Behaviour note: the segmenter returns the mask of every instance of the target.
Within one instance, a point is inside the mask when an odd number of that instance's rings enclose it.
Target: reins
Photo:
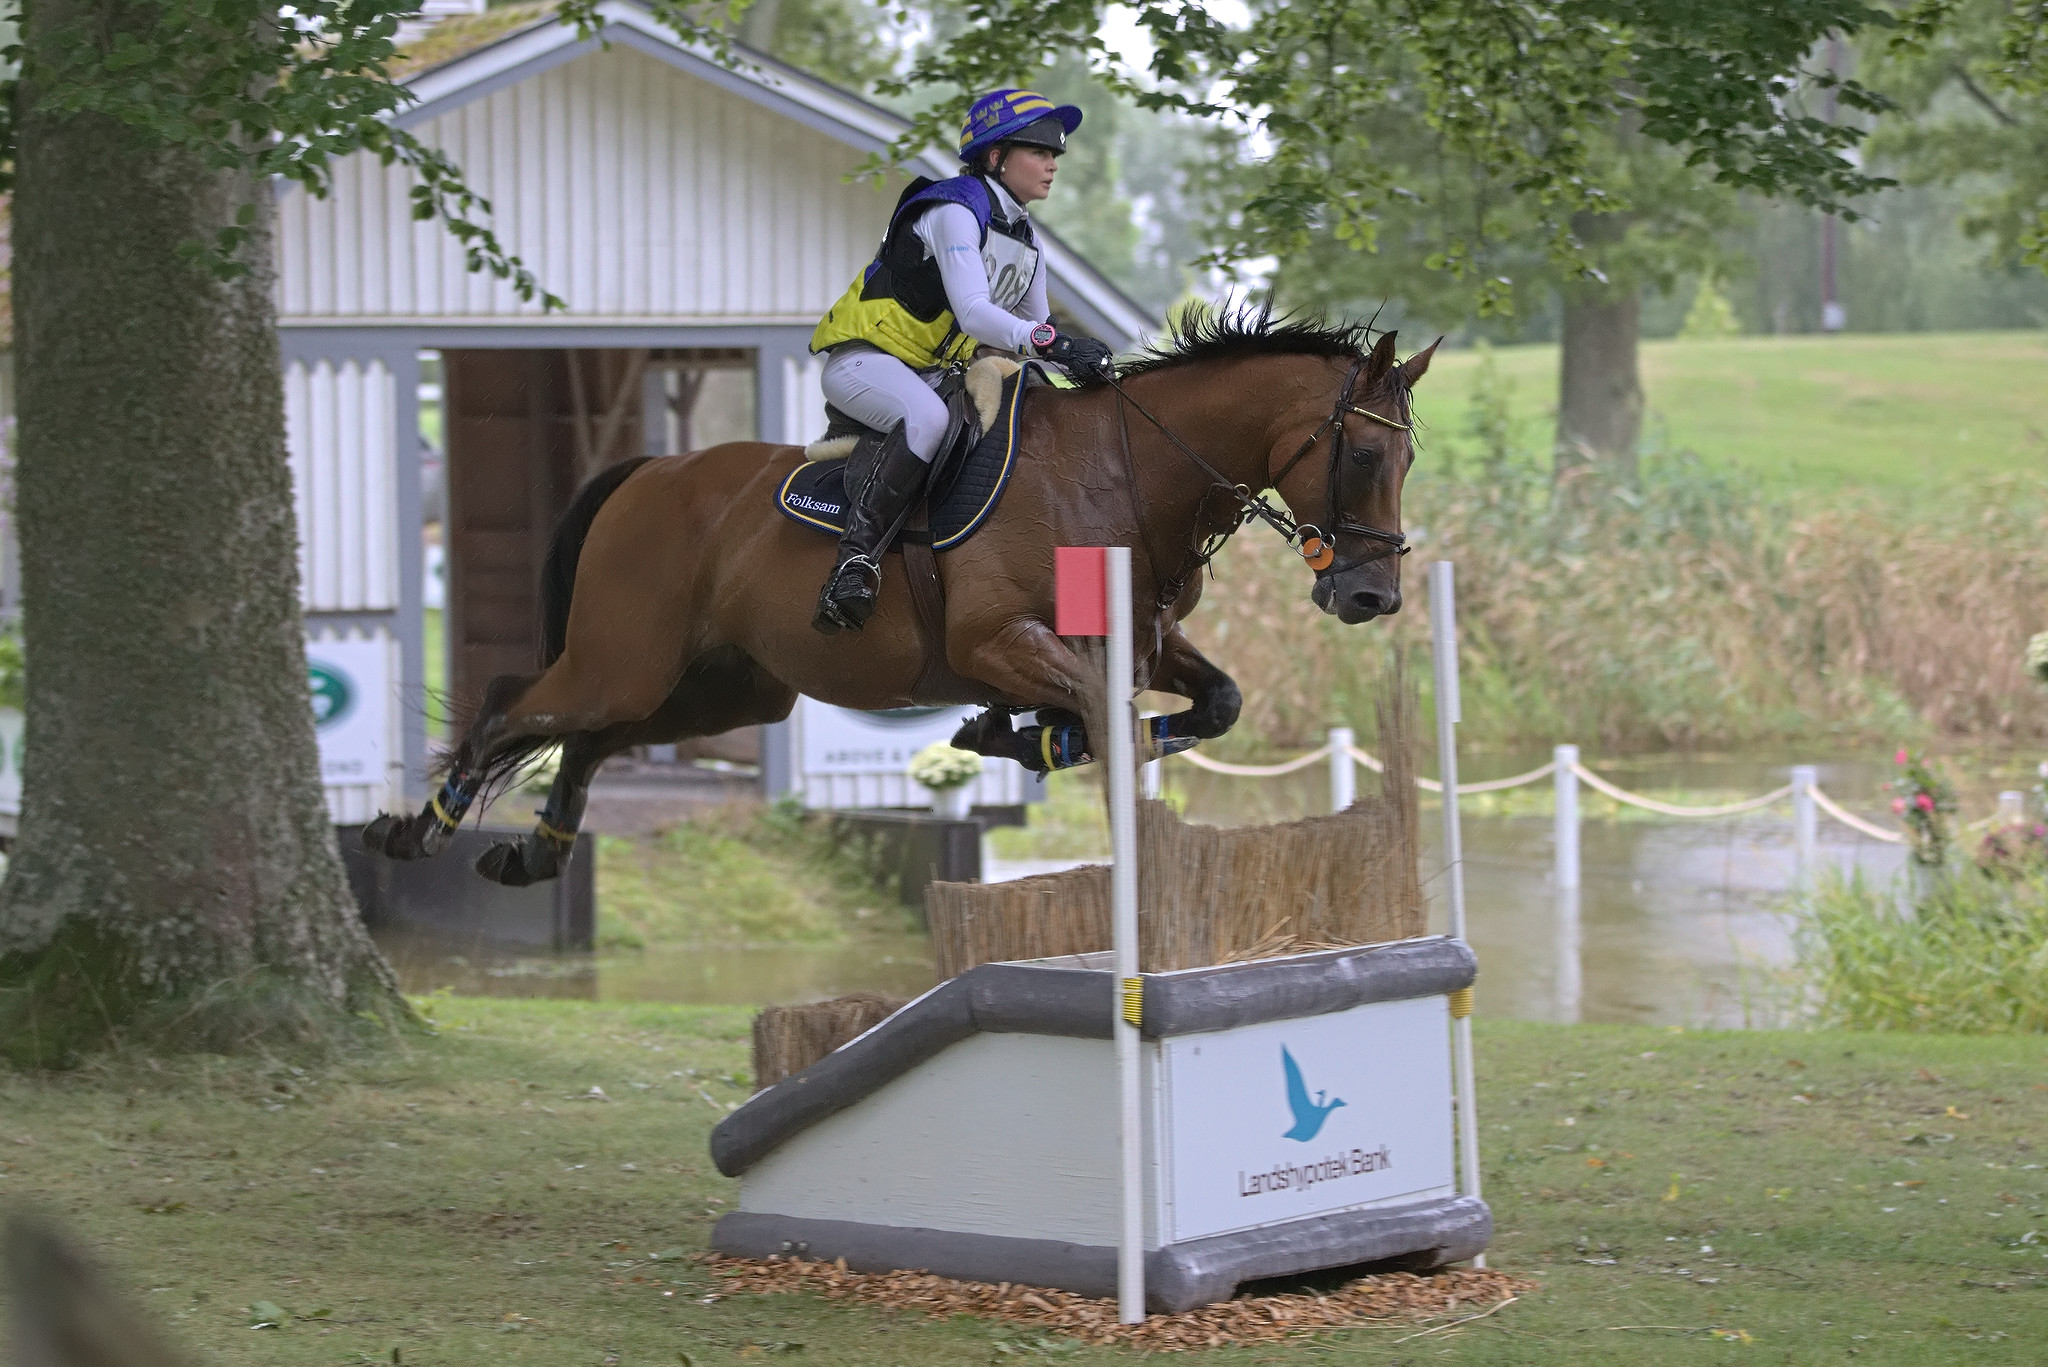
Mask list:
[[[1329,503],[1328,531],[1314,523],[1298,523],[1259,492],[1230,480],[1127,392],[1113,375],[1104,381],[1117,393],[1120,444],[1140,539],[1144,530],[1124,406],[1134,409],[1212,481],[1210,492],[1220,488],[1239,503],[1234,523],[1195,548],[1190,560],[1159,592],[1161,607],[1178,598],[1190,575],[1209,563],[1235,533],[1257,519],[1274,529],[1319,577],[1335,563],[1335,535],[1349,534],[1380,542],[1382,549],[1354,563],[1359,565],[1389,554],[1404,555],[1411,550],[1404,533],[1386,531],[1353,520],[1342,512],[1341,488],[1345,414],[1355,414],[1398,430],[1413,432],[1411,425],[1373,412],[1351,401],[1364,360],[1354,361],[1331,412],[1265,483],[1273,490],[1319,444],[1325,433],[1335,429],[1327,488]]]

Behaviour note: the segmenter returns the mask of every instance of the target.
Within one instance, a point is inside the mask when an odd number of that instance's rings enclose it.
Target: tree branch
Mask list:
[[[2004,109],[1985,91],[1977,84],[1969,73],[1965,64],[1958,62],[1953,66],[1953,74],[1967,93],[1999,122],[2006,127],[2018,127],[2018,120]]]

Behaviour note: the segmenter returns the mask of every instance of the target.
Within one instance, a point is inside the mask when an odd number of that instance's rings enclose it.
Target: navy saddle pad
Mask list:
[[[1015,465],[1022,404],[1018,399],[1027,387],[1048,383],[1033,364],[1027,364],[1006,381],[995,422],[975,446],[940,472],[936,487],[928,492],[933,549],[946,550],[963,542],[979,528],[998,503]],[[845,459],[802,462],[778,488],[775,505],[786,517],[836,537],[843,531],[845,518]]]

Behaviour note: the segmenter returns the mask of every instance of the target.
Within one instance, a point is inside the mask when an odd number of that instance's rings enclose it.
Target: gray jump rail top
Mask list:
[[[851,1106],[961,1040],[980,1032],[1110,1039],[1116,977],[1107,969],[1060,967],[1044,963],[982,964],[930,991],[824,1059],[755,1095],[716,1126],[709,1141],[713,1160],[722,1173],[735,1178],[802,1131]],[[1446,936],[1143,976],[1142,1035],[1159,1039],[1338,1012],[1365,1004],[1445,994],[1473,984],[1478,966],[1469,946]]]

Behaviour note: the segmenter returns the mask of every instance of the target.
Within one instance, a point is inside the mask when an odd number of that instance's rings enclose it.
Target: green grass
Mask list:
[[[430,740],[446,740],[449,723],[449,702],[447,694],[447,658],[445,636],[445,612],[441,609],[423,609],[424,670],[426,729]]]
[[[599,836],[597,945],[602,949],[684,944],[826,944],[863,930],[899,932],[906,928],[906,914],[878,889],[859,850],[833,842],[828,818],[777,807],[737,804],[703,811],[685,823],[647,837]]]
[[[1105,858],[1109,847],[1108,827],[1099,774],[1093,768],[1058,772],[1048,776],[1046,801],[1027,805],[1024,827],[1000,827],[987,832],[988,849],[997,859],[1028,859]]]
[[[325,1367],[356,1363],[718,1364],[756,1360],[774,1345],[804,1344],[800,1361],[885,1367],[990,1362],[1023,1337],[1003,1327],[789,1297],[716,1299],[712,1275],[691,1260],[737,1192],[705,1156],[710,1125],[745,1094],[745,1010],[437,998],[440,1038],[305,1073],[250,1060],[114,1061],[74,1075],[0,1075],[0,1194],[32,1197],[103,1254],[148,1313],[209,1363]],[[1396,1347],[1401,1331],[1367,1329],[1204,1355],[1219,1365],[1322,1359],[1375,1364],[1792,1363],[2037,1363],[2048,1317],[2048,1043],[2038,1039],[1818,1033],[1701,1033],[1479,1022],[1486,1189],[1499,1221],[1494,1264],[1542,1280],[1542,1291],[1486,1320]],[[248,1307],[265,1300],[291,1314],[283,1329],[252,1331]],[[1050,1346],[1077,1364],[1121,1360],[1120,1352]]]
[[[2048,332],[1987,332],[1966,334],[1892,334],[1649,342],[1642,347],[1642,372],[1648,407],[1645,435],[1660,449],[1686,449],[1743,467],[1771,485],[1831,489],[1855,487],[1909,492],[1951,484],[1963,475],[2040,474],[2048,457]],[[1499,348],[1494,353],[1502,373],[1514,381],[1519,434],[1532,448],[1548,451],[1556,406],[1558,351],[1548,345]],[[1418,393],[1418,410],[1439,441],[1463,432],[1479,354],[1469,350],[1439,355]]]
[[[1966,863],[1950,870],[1903,916],[1891,888],[1831,874],[1800,902],[1799,956],[1821,1020],[1854,1028],[2048,1034],[2048,875],[2037,864],[2024,872],[1985,873]]]

